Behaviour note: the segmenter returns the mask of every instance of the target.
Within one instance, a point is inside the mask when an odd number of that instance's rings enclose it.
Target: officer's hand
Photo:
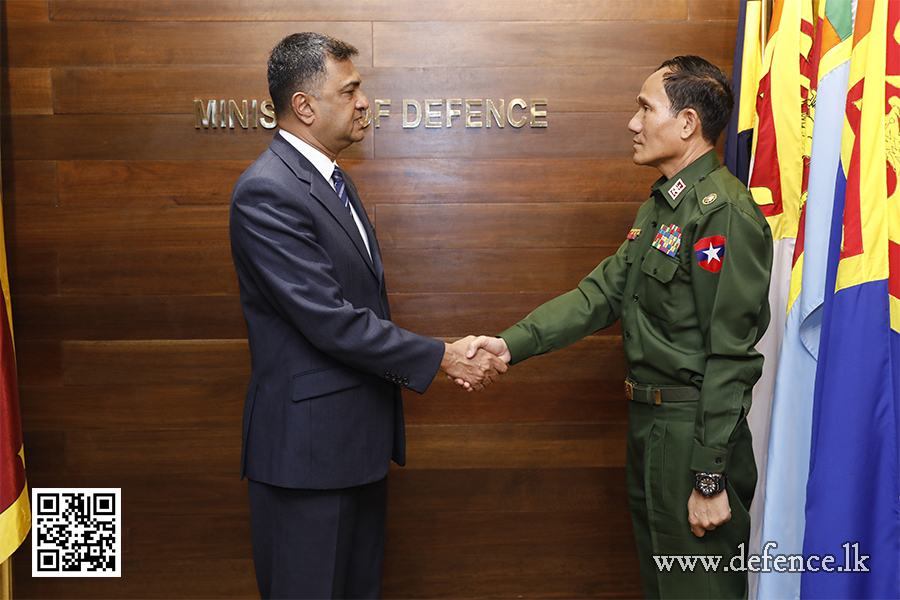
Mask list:
[[[705,497],[696,490],[693,490],[688,502],[688,513],[691,530],[696,537],[703,537],[707,531],[713,530],[718,526],[727,522],[732,518],[727,489],[712,497]]]

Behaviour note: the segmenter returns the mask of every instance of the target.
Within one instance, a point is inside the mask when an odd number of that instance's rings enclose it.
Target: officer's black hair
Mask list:
[[[290,35],[281,40],[271,52],[267,68],[268,85],[276,116],[282,116],[290,110],[291,98],[298,91],[306,92],[318,98],[326,71],[325,60],[326,54],[339,61],[347,60],[358,54],[357,48],[350,44],[323,34],[311,32],[304,32]]]
[[[715,145],[721,133],[729,122],[734,105],[734,95],[730,87],[726,76],[719,68],[699,56],[678,56],[663,63],[657,70],[665,69],[669,71],[663,76],[665,90],[670,103],[670,111],[673,116],[688,108],[694,109],[699,116],[703,138]]]

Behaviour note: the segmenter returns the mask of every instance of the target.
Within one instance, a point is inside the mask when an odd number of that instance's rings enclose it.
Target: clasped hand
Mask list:
[[[445,342],[445,352],[440,368],[451,379],[468,391],[481,391],[491,383],[498,380],[500,375],[507,371],[510,358],[509,352],[504,341],[499,338],[491,338],[483,336],[477,338],[470,335],[451,344]]]

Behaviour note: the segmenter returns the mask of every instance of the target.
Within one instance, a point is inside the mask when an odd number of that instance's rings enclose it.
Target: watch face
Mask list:
[[[713,495],[719,491],[719,478],[711,476],[698,476],[696,480],[696,488],[702,495],[707,496]]]

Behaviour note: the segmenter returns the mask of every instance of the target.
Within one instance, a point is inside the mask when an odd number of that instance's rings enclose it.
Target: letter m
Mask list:
[[[214,99],[209,101],[204,112],[203,104],[201,100],[194,100],[195,118],[195,128],[200,129],[202,127],[207,129],[211,126],[216,129],[219,121],[218,104]]]

